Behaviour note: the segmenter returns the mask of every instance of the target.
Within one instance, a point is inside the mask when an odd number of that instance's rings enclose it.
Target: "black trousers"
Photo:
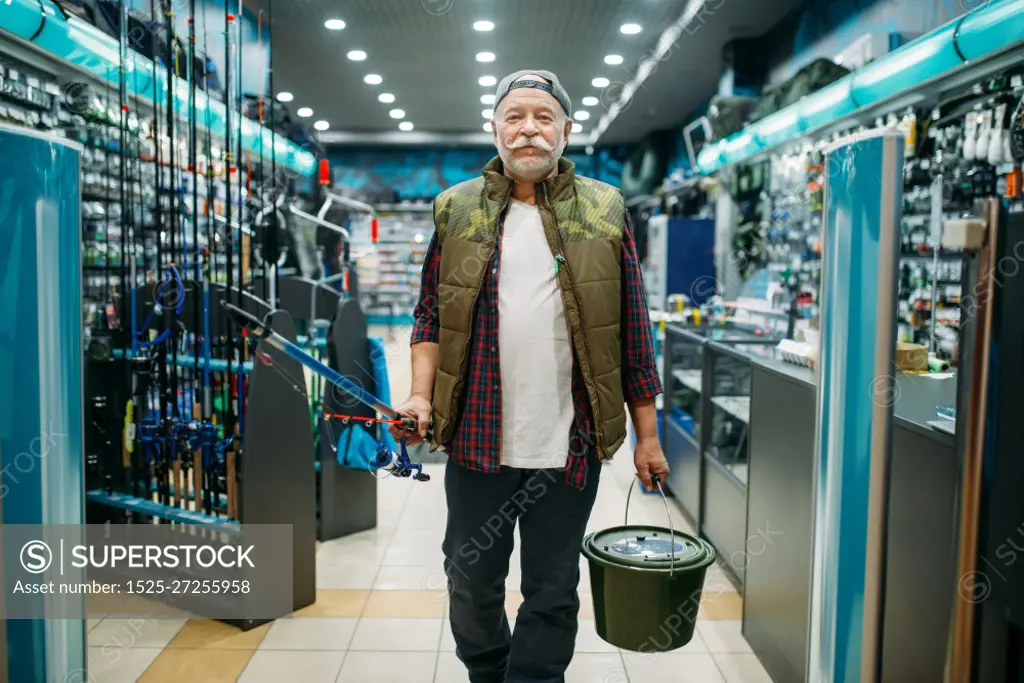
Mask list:
[[[585,490],[577,490],[566,483],[564,469],[525,470],[502,467],[499,474],[471,471],[449,460],[444,475],[448,514],[443,548],[450,595],[450,619],[458,656],[467,667],[471,683],[564,683],[564,673],[572,658],[578,629],[579,598],[577,593],[582,541],[596,496],[601,467],[596,461],[589,467]],[[505,586],[517,522],[520,528],[523,601],[511,632],[505,609]]]

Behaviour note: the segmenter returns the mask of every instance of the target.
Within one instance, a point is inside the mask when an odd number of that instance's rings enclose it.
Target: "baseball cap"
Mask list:
[[[536,88],[550,93],[561,105],[567,116],[571,117],[572,110],[570,98],[554,73],[544,70],[526,69],[517,71],[505,77],[498,85],[494,106],[496,110],[503,99],[514,89],[524,87]],[[545,81],[539,81],[532,79],[520,80],[525,75],[535,75],[541,77]]]

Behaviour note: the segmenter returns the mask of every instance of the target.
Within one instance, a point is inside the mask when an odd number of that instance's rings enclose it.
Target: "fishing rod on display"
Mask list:
[[[364,405],[383,415],[387,419],[339,416],[357,422],[375,422],[397,425],[405,432],[414,433],[419,430],[417,419],[401,415],[392,407],[300,348],[273,330],[269,324],[226,301],[221,301],[221,307],[247,335],[266,343],[321,377]],[[387,471],[395,476],[414,479],[418,481],[430,481],[430,476],[423,472],[422,464],[412,462],[409,457],[405,439],[401,439],[399,452],[392,451],[384,444],[379,442],[374,468]],[[257,348],[256,354],[260,362],[273,367],[272,359]]]

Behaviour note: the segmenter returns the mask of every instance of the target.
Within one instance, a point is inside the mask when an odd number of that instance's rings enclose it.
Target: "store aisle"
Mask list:
[[[89,683],[286,683],[466,683],[466,672],[457,658],[446,615],[447,601],[440,546],[446,517],[441,464],[430,464],[431,482],[421,484],[399,479],[381,479],[379,486],[379,528],[318,546],[317,603],[294,614],[294,619],[280,620],[245,633],[220,623],[206,620],[107,620],[89,625]],[[624,653],[600,640],[595,633],[587,567],[581,562],[581,626],[575,657],[566,677],[569,683],[772,683],[740,634],[741,599],[717,567],[709,572],[696,638],[682,651],[660,655]],[[622,523],[628,487],[634,482],[630,452],[625,448],[612,463],[605,465],[590,528],[596,529]],[[399,333],[390,337],[393,396],[402,398],[408,391],[408,351]],[[665,509],[660,498],[636,491],[631,501],[630,522],[665,524]],[[507,583],[507,609],[512,619],[520,602],[518,556],[515,552]],[[675,528],[689,530],[681,515],[673,508]]]

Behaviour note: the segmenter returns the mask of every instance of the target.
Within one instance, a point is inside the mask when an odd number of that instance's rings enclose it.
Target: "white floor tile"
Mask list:
[[[259,650],[325,650],[342,651],[348,649],[359,620],[347,618],[296,618],[275,621],[259,646]]]
[[[87,632],[92,631],[96,626],[100,624],[103,620],[102,618],[89,618],[87,621]]]
[[[442,629],[440,645],[440,652],[455,652],[456,648],[456,644],[454,638],[451,628],[451,623],[448,619],[444,619],[442,625]]]
[[[432,683],[435,679],[435,671],[437,660],[437,652],[351,652],[347,655],[336,683]]]
[[[350,646],[351,651],[404,651],[437,652],[440,642],[442,619],[403,619],[361,618]]]
[[[593,654],[586,653],[575,655],[566,672],[565,679],[567,683],[629,683],[629,679],[626,673],[621,656],[617,654]]]
[[[576,640],[575,652],[580,653],[617,653],[619,649],[601,639],[597,633],[595,627],[595,622],[592,620],[579,620],[579,629]]]
[[[318,589],[334,589],[367,590],[373,588],[380,567],[375,564],[340,564],[318,563],[316,570],[316,583]]]
[[[447,591],[447,578],[442,567],[412,566],[382,566],[373,585],[374,590],[414,590]]]
[[[301,681],[301,683],[335,683],[345,657],[345,651],[304,651],[260,650],[255,652],[237,683],[279,683],[283,681]]]
[[[651,653],[622,653],[630,680],[634,683],[726,683],[711,654]]]
[[[444,556],[439,546],[424,547],[391,545],[387,550],[381,563],[385,566],[420,566],[443,567]]]
[[[468,673],[465,667],[454,652],[441,652],[437,661],[436,671],[434,679],[434,683],[469,683]]]
[[[343,538],[322,544],[317,555],[317,561],[319,565],[361,565],[380,566],[390,544],[389,539],[350,541],[345,543]]]
[[[742,621],[730,621],[698,620],[697,629],[704,641],[709,651],[716,654],[747,654],[753,652],[741,633]]]
[[[163,650],[159,647],[134,647],[113,649],[109,647],[89,647],[87,653],[87,665],[88,675],[77,679],[69,677],[67,683],[135,683]]]
[[[90,647],[105,647],[110,652],[138,647],[143,648],[165,648],[187,621],[183,619],[105,619],[88,633],[87,640]]]
[[[771,679],[756,656],[752,654],[717,654],[714,658],[727,683],[773,683]]]

